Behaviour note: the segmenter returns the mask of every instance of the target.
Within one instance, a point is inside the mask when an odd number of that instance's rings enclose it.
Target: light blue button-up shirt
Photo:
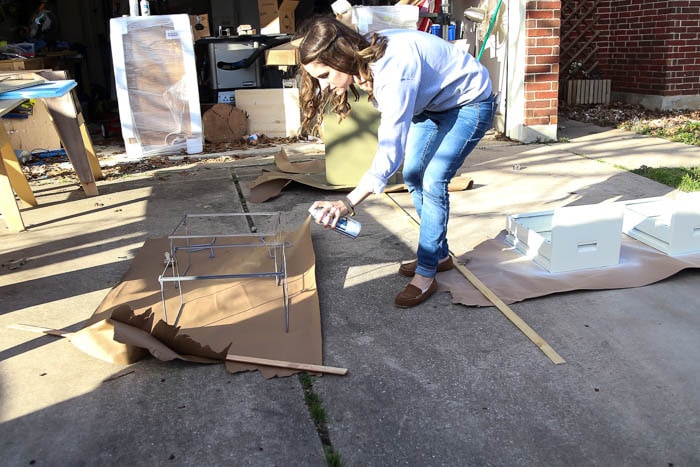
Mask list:
[[[464,49],[456,46],[438,37],[418,30],[397,29],[380,31],[388,40],[384,56],[370,65],[374,79],[375,107],[382,113],[378,133],[378,148],[371,167],[359,182],[359,186],[368,192],[382,193],[389,179],[400,167],[404,158],[407,135],[413,116],[425,111],[444,111],[467,104],[481,101],[489,97],[492,91],[491,84],[487,69]]]

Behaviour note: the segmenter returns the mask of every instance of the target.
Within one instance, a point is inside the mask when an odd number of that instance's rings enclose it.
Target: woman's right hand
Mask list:
[[[314,217],[317,224],[322,225],[326,228],[334,228],[340,218],[348,214],[348,210],[343,201],[337,200],[335,201],[315,201],[312,205],[310,209]]]

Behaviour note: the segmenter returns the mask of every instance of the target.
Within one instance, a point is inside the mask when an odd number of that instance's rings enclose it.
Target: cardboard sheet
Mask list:
[[[285,333],[285,313],[282,286],[272,277],[182,281],[184,307],[175,327],[175,322],[180,303],[180,295],[175,282],[165,283],[165,308],[168,320],[164,320],[164,310],[158,278],[164,267],[164,253],[171,249],[168,238],[146,240],[120,283],[108,293],[84,329],[72,336],[72,341],[80,338],[80,349],[96,357],[122,364],[132,363],[145,354],[143,348],[156,358],[165,361],[175,359],[205,363],[223,362],[229,353],[245,356],[322,365],[322,341],[319,306],[315,278],[315,259],[310,232],[309,219],[297,231],[285,232],[289,307],[289,331]],[[214,259],[210,258],[208,250],[192,254],[191,274],[237,274],[270,271],[271,258],[267,247],[217,249]],[[264,377],[288,376],[298,371],[226,361],[226,368],[232,372],[260,370]],[[105,330],[114,337],[112,342],[104,339]],[[99,343],[98,349],[91,349],[90,341]]]
[[[250,192],[247,197],[251,202],[261,203],[280,195],[283,189],[293,181],[322,190],[348,192],[352,191],[356,187],[349,185],[329,185],[326,179],[324,160],[315,160],[303,162],[291,162],[283,149],[275,155],[275,169],[264,169],[261,175],[256,178],[250,185]],[[456,176],[450,181],[449,191],[461,191],[471,189],[474,181],[466,175]],[[406,191],[407,189],[404,183],[388,185],[384,191],[388,193]]]
[[[275,156],[275,169],[264,169],[261,175],[250,184],[250,192],[247,197],[252,202],[261,203],[280,195],[283,189],[293,181],[319,189],[333,191],[350,191],[355,187],[351,186],[330,185],[326,180],[325,169],[325,161],[320,159],[304,162],[291,162],[285,151],[281,150]],[[387,192],[406,190],[405,185],[401,184],[387,187]]]
[[[563,292],[578,290],[613,289],[639,287],[660,281],[688,268],[700,268],[700,253],[671,257],[643,243],[623,235],[619,264],[615,266],[559,273],[551,273],[517,251],[505,241],[506,231],[504,230],[495,238],[487,240],[459,258],[459,262],[473,273],[506,304],[510,304],[532,298]],[[441,290],[449,290],[453,297],[453,302],[469,306],[492,306],[489,300],[485,297],[455,269],[438,275],[438,280]]]

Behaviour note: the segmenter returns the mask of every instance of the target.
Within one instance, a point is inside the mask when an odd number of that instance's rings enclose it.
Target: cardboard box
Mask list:
[[[60,149],[62,147],[60,139],[48,110],[43,99],[37,99],[33,107],[32,114],[26,118],[3,118],[2,122],[8,134],[13,149],[32,151],[37,149],[50,150]]]
[[[261,34],[270,34],[279,33],[279,10],[277,4],[277,0],[258,0],[258,6],[260,25]]]
[[[271,66],[286,66],[297,65],[299,62],[298,47],[292,46],[290,42],[276,47],[274,47],[265,51],[266,65]]]
[[[193,37],[195,41],[201,38],[210,37],[211,35],[208,17],[208,14],[200,14],[198,15],[189,15],[189,20],[191,25]],[[198,23],[201,27],[197,27]]]
[[[279,7],[276,0],[258,0],[258,5],[261,34],[293,34],[295,31],[295,19],[294,12],[300,0],[283,0]]]
[[[299,134],[301,123],[301,115],[299,103],[299,88],[277,88],[273,89],[240,89],[235,91],[235,106],[248,114],[248,133],[254,133],[263,134],[269,137],[291,137]]]
[[[9,71],[30,70],[35,70],[42,69],[46,68],[45,63],[43,58],[32,58],[22,59],[21,58],[17,59],[0,60],[0,71]]]

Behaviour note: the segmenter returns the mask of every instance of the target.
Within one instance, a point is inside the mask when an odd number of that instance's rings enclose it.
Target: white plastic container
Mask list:
[[[150,16],[151,14],[150,8],[150,4],[148,0],[141,0],[140,2],[141,16]]]
[[[186,139],[186,150],[187,154],[197,154],[203,152],[203,147],[202,138],[198,137],[191,137]]]
[[[352,22],[357,28],[359,33],[364,34],[385,29],[417,29],[419,17],[419,7],[414,5],[399,4],[388,6],[356,6],[352,8]]]

